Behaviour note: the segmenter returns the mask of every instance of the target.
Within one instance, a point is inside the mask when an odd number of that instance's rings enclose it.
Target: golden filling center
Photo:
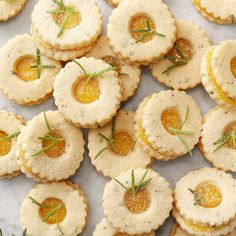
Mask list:
[[[146,15],[140,15],[138,16],[137,16],[132,19],[131,18],[130,27],[130,32],[133,38],[137,40],[138,40],[143,36],[145,32],[142,32],[143,30],[147,30],[147,22],[149,22],[150,28],[153,32],[148,33],[142,40],[141,42],[146,42],[150,41],[155,37],[155,33],[156,29],[154,21],[148,16]],[[137,32],[137,30],[140,31],[140,32]]]
[[[178,112],[175,108],[167,108],[167,109],[163,111],[161,118],[162,123],[164,127],[170,134],[175,135],[175,133],[174,132],[170,130],[172,128],[181,130],[181,120],[180,116]]]
[[[10,152],[12,145],[11,139],[6,139],[8,140],[0,141],[0,156],[4,156],[8,154]],[[4,138],[5,137],[9,135],[3,131],[0,131],[0,139]]]
[[[175,43],[175,46],[169,51],[167,55],[170,61],[171,61],[176,64],[184,65],[188,63],[193,57],[193,48],[192,43],[188,40],[181,38],[182,39],[177,39]]]
[[[103,60],[108,64],[117,69],[115,70],[118,72],[120,72],[120,64],[119,60],[112,56],[105,56],[107,57],[103,57],[102,60]]]
[[[53,140],[43,140],[42,143],[43,148],[50,146],[48,145],[52,145],[51,147],[44,151],[44,152],[47,156],[52,158],[56,158],[60,156],[64,153],[65,149],[65,142],[64,140],[56,142],[56,143],[57,144],[53,145],[55,141]],[[58,139],[62,139],[63,137],[57,131],[53,131],[51,135],[51,137],[52,136]],[[46,137],[48,137],[46,136],[51,134],[48,134],[44,136]]]
[[[128,133],[124,132],[118,132],[116,133],[115,134],[115,148],[112,148],[112,151],[116,154],[121,156],[125,156],[131,152],[133,151],[135,145],[135,141],[134,140]]]
[[[143,212],[147,211],[150,206],[151,202],[151,200],[149,192],[145,189],[141,189],[136,195],[135,197],[132,196],[132,192],[131,191],[127,191],[124,197],[124,199],[126,206],[129,210],[131,212],[137,214],[139,214]]]
[[[60,200],[56,198],[52,197],[46,199],[42,202],[42,206],[43,205],[48,207],[40,207],[39,212],[39,216],[40,214],[41,219],[45,219],[49,213],[53,211],[55,209],[59,208],[58,213],[59,214],[53,214],[44,222],[47,222],[49,224],[54,224],[62,222],[65,219],[66,215],[66,209],[64,203]]]
[[[98,81],[96,79],[92,79],[88,81],[86,79],[82,79],[80,80],[74,84],[73,88],[73,92],[74,96],[78,102],[85,104],[91,103],[99,99],[100,95],[100,89]]]
[[[222,195],[220,191],[216,185],[213,182],[209,181],[205,181],[201,183],[195,188],[196,193],[200,194],[201,198],[200,204],[199,205],[205,208],[213,208],[218,206],[222,201]],[[195,196],[195,200],[197,200],[196,197],[198,196]]]
[[[22,80],[26,82],[28,82],[33,81],[37,79],[37,69],[35,68],[31,68],[32,65],[36,65],[36,61],[33,57],[27,56],[28,57],[24,57],[18,60],[15,65],[15,71],[18,77]]]
[[[112,236],[131,236],[129,234],[125,233],[124,233],[119,232],[115,234]],[[134,234],[133,236],[135,236]]]
[[[236,57],[234,57],[231,61],[230,65],[231,71],[234,77],[236,78]]]
[[[79,25],[81,20],[80,13],[77,11],[70,12],[70,14],[66,12],[60,11],[60,8],[58,8],[55,10],[59,12],[52,14],[53,19],[55,23],[59,26],[60,26],[64,23],[62,22],[65,21],[64,28],[64,30],[71,29]]]
[[[236,135],[236,121],[232,121],[234,122],[229,123],[224,130],[223,135],[225,135],[230,132],[234,132]],[[236,149],[236,146],[232,137],[226,142],[226,143],[229,148]]]

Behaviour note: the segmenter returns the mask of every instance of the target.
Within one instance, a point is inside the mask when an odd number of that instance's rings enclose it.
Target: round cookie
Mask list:
[[[107,33],[110,45],[111,45],[114,52],[126,60],[130,63],[143,64],[148,64],[158,60],[172,48],[176,37],[177,28],[176,27],[176,20],[168,7],[160,0],[148,0],[144,1],[140,0],[132,1],[134,0],[127,0],[120,3],[116,9],[114,9],[108,23],[107,29]]]
[[[198,142],[200,136],[202,125],[202,117],[199,109],[195,101],[190,96],[183,92],[176,90],[169,90],[167,91],[162,91],[158,93],[152,95],[150,99],[147,102],[143,109],[142,120],[142,126],[146,135],[147,139],[156,150],[157,148],[159,152],[167,155],[180,156],[185,155],[188,151],[191,155],[191,151]]]
[[[24,126],[24,122],[22,118],[14,114],[4,110],[3,110],[1,111],[0,112],[0,179],[9,178],[17,176],[20,172],[20,168],[18,164],[17,163],[16,146],[17,138],[21,130]]]
[[[66,65],[61,71],[56,78],[54,86],[54,92],[55,102],[60,112],[64,114],[65,118],[75,124],[84,128],[96,128],[100,126],[103,126],[110,121],[118,109],[122,98],[121,93],[120,81],[118,77],[118,73],[114,70],[114,68],[103,61],[93,58],[88,58],[84,57],[80,59],[66,64]]]
[[[92,163],[99,172],[108,177],[112,178],[118,175],[123,171],[133,168],[137,168],[141,167],[145,168],[152,162],[151,158],[144,153],[144,152],[135,139],[134,128],[134,113],[130,111],[119,110],[114,120],[102,128],[98,129],[89,131],[88,140],[89,157],[90,157]]]
[[[171,232],[169,236],[191,236],[189,234],[184,231],[176,224],[174,224],[172,228]]]
[[[206,168],[208,167],[198,170],[192,171],[183,177],[177,182],[176,187],[174,192],[175,204],[176,208],[180,214],[185,220],[189,220],[196,224],[204,224],[215,227],[218,226],[227,225],[231,220],[235,219],[236,207],[236,199],[235,195],[236,187],[236,183],[231,175],[219,170],[212,168]]]
[[[218,106],[211,110],[205,115],[204,120],[201,138],[201,144],[203,152],[204,157],[208,160],[217,168],[222,169],[226,171],[232,171],[236,172],[236,152],[234,143],[235,139],[234,134],[236,122],[235,120],[236,112],[236,108],[225,105],[221,106]]]
[[[128,170],[123,172],[116,178],[107,183],[104,190],[103,201],[103,207],[104,213],[110,223],[121,232],[133,235],[136,234],[148,233],[160,227],[168,216],[172,208],[172,200],[173,202],[172,193],[169,183],[156,172],[150,169],[138,168],[140,169]]]
[[[21,218],[20,218],[23,228],[27,228],[27,235],[31,235],[36,234],[40,236],[49,236],[53,235],[56,236],[67,235],[74,236],[80,234],[83,230],[86,224],[88,208],[87,201],[84,194],[81,189],[77,186],[68,182],[59,182],[61,183],[51,182],[53,183],[39,184],[35,185],[33,189],[29,193],[24,200],[21,207]]]
[[[0,87],[6,95],[17,103],[21,105],[25,105],[29,106],[31,105],[38,104],[47,99],[51,94],[53,89],[53,85],[55,77],[59,72],[61,68],[60,62],[50,59],[41,54],[40,50],[38,50],[31,36],[27,34],[19,35],[14,38],[9,40],[0,50],[0,61],[3,61],[0,65]]]
[[[108,43],[107,37],[105,36],[101,36],[97,41],[92,50],[92,51],[85,55],[88,57],[93,57],[104,60],[106,62],[112,66],[116,67],[117,72],[118,72],[121,83],[122,91],[123,89],[122,96],[122,101],[125,101],[130,97],[134,95],[139,85],[141,80],[140,75],[141,77],[141,72],[140,68],[136,65],[131,65],[127,64],[124,60],[122,60],[115,55],[112,50]]]
[[[177,23],[178,32],[177,33],[177,40],[174,45],[174,47],[163,57],[165,58],[160,60],[156,63],[150,65],[150,67],[153,77],[159,81],[169,87],[176,89],[187,89],[192,88],[196,86],[201,83],[200,72],[199,68],[202,58],[206,52],[211,46],[210,40],[205,31],[193,22],[185,20],[178,20]]]
[[[123,234],[119,232],[108,222],[106,218],[104,218],[96,227],[93,233],[93,236],[122,236]],[[136,236],[155,236],[155,232],[150,232],[152,233],[146,233],[139,235],[133,235]],[[127,236],[131,236],[126,234],[125,234]]]
[[[8,19],[13,17],[19,13],[24,7],[28,0],[4,0],[0,1],[0,22],[3,21],[7,21]]]
[[[82,133],[77,127],[75,127],[66,121],[62,114],[57,111],[47,111],[46,113],[42,113],[35,117],[27,123],[18,138],[17,148],[17,152],[20,157],[19,162],[22,172],[26,174],[28,177],[36,179],[38,181],[59,181],[67,178],[75,173],[83,159],[84,149],[84,143]]]
[[[56,1],[48,0],[39,0],[34,9],[32,15],[32,24],[34,28],[36,33],[42,41],[54,48],[65,50],[85,47],[89,45],[97,39],[101,32],[102,28],[102,18],[100,10],[97,6],[94,0],[81,0],[83,1],[69,0]]]

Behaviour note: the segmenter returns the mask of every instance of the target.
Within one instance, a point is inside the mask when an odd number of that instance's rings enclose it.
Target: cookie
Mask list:
[[[123,171],[128,169],[142,167],[144,168],[151,164],[151,158],[146,154],[144,152],[138,143],[136,142],[134,132],[134,113],[130,111],[119,110],[114,120],[102,128],[98,129],[89,131],[88,140],[89,158],[90,156],[91,161],[95,168],[105,176],[112,178],[117,176]]]
[[[16,146],[17,138],[20,133],[22,128],[24,127],[24,123],[25,123],[22,118],[18,116],[13,113],[3,110],[1,111],[0,112],[0,177],[1,179],[14,177],[18,175],[20,172],[20,168],[18,164],[17,163]]]
[[[128,64],[123,60],[122,60],[115,55],[112,50],[108,43],[107,37],[105,36],[101,36],[96,43],[92,50],[92,51],[85,55],[88,57],[93,57],[104,60],[106,62],[112,66],[116,67],[117,72],[118,72],[121,83],[122,91],[122,101],[125,101],[130,97],[134,95],[136,91],[139,86],[141,79],[141,72],[140,68],[136,65],[132,65]]]
[[[127,0],[120,3],[116,9],[114,9],[108,23],[107,29],[107,33],[110,45],[115,53],[126,60],[130,63],[143,64],[148,64],[161,58],[172,48],[176,38],[177,28],[175,19],[169,8],[160,0],[148,0],[144,1],[140,0],[132,1],[134,0]]]
[[[13,17],[17,15],[24,7],[28,0],[4,0],[0,1],[0,22],[3,21],[7,21],[8,19]]]
[[[212,168],[205,167],[199,170],[192,171],[183,177],[177,182],[176,187],[174,192],[175,204],[176,208],[180,214],[185,220],[189,220],[195,224],[201,224],[208,225],[214,227],[218,226],[227,225],[231,220],[235,219],[236,211],[236,199],[235,195],[236,187],[236,183],[230,174],[228,174],[223,171]]]
[[[96,227],[93,233],[93,236],[113,236],[113,235],[117,236],[121,236],[124,234],[122,233],[118,232],[107,220],[105,217]],[[152,233],[146,233],[139,235],[133,235],[136,236],[155,236],[155,232],[150,232]],[[126,234],[125,234],[125,235],[130,236]]]
[[[156,172],[150,169],[138,168],[140,169],[128,170],[123,172],[116,178],[107,183],[104,190],[103,201],[103,207],[104,213],[111,225],[121,232],[133,235],[134,234],[139,234],[148,233],[160,227],[168,217],[172,207],[172,200],[173,202],[172,193],[169,183]]]
[[[153,94],[146,104],[143,109],[142,120],[142,126],[148,141],[152,144],[151,145],[161,153],[168,155],[181,156],[189,152],[191,155],[191,151],[198,142],[200,136],[202,125],[202,117],[199,108],[196,103],[191,96],[187,95],[185,92],[181,92],[177,90],[168,90]]]
[[[184,231],[176,224],[174,224],[172,228],[171,232],[169,236],[191,236],[189,234]]]
[[[27,235],[33,235],[46,236],[53,235],[57,236],[66,235],[77,235],[81,233],[86,225],[88,208],[86,199],[81,189],[70,183],[64,182],[56,183],[55,181],[51,183],[41,184],[37,184],[28,194],[24,200],[21,207],[21,218],[20,218],[23,228],[27,228]]]
[[[33,178],[40,181],[59,181],[67,178],[75,173],[83,159],[84,149],[84,143],[82,133],[79,129],[68,123],[65,119],[62,114],[57,111],[47,111],[46,113],[42,113],[35,117],[27,123],[18,138],[17,148],[17,152],[20,157],[19,162],[22,172],[26,174],[29,178]]]
[[[65,118],[76,125],[85,128],[96,128],[104,125],[109,122],[116,113],[119,107],[122,98],[121,93],[120,81],[118,77],[118,74],[113,67],[101,60],[83,57],[81,59],[68,63],[61,71],[56,78],[54,86],[54,94],[55,102],[60,112],[64,114]]]
[[[199,26],[191,21],[183,20],[178,20],[177,23],[178,32],[177,33],[177,39],[175,43],[173,48],[163,57],[165,58],[160,60],[156,63],[150,65],[150,67],[153,77],[160,82],[165,84],[165,85],[174,89],[181,89],[183,90],[195,87],[196,86],[201,83],[200,72],[200,65],[202,58],[206,52],[211,46],[210,40],[208,36],[204,30]]]
[[[124,0],[107,0],[108,3],[114,7],[116,7]]]
[[[13,100],[17,103],[21,105],[25,105],[29,106],[31,105],[38,104],[47,99],[52,93],[55,76],[60,72],[61,66],[60,62],[50,59],[41,54],[40,50],[36,46],[31,36],[27,34],[19,35],[14,38],[9,40],[0,50],[0,61],[3,61],[0,65],[0,88],[3,92],[8,98]]]

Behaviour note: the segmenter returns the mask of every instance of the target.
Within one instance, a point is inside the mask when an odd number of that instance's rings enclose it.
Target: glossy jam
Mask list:
[[[230,65],[231,71],[235,78],[236,78],[236,57],[234,57],[231,61]]]
[[[45,218],[47,215],[48,214],[61,205],[61,206],[58,212],[58,216],[56,213],[54,214],[45,221],[49,224],[54,224],[62,222],[65,219],[66,215],[66,209],[64,204],[60,199],[52,197],[45,199],[41,204],[45,206],[50,206],[50,208],[46,207],[40,207],[39,212],[39,214],[42,220],[45,219]]]
[[[140,42],[147,42],[151,40],[155,37],[155,33],[156,29],[154,21],[149,17],[145,15],[140,15],[138,16],[137,16],[132,19],[131,18],[130,27],[130,32],[133,38],[137,40],[138,40],[143,36],[144,32],[133,32],[136,30],[146,30],[147,28],[147,21],[149,21],[150,27],[154,32],[152,32],[148,33],[144,39]]]
[[[82,79],[80,80],[74,84],[73,88],[73,92],[74,96],[78,102],[85,104],[91,103],[99,99],[100,95],[100,89],[98,81],[96,79],[92,79],[88,82],[84,79]]]
[[[51,147],[47,150],[44,151],[44,152],[47,156],[52,158],[56,158],[60,156],[64,153],[65,149],[65,141],[63,140],[61,141],[60,141],[56,144]],[[43,140],[42,143],[43,148],[44,148],[50,145],[55,141],[52,140]],[[55,131],[53,131],[51,135],[56,138],[61,139],[63,139],[59,132]]]
[[[189,228],[190,227],[193,231],[200,232],[212,232],[217,231],[223,228],[223,226],[217,226],[213,227],[209,225],[203,225],[197,224],[189,220],[185,220],[185,222]]]
[[[12,143],[10,139],[4,141],[0,141],[0,156],[4,156],[8,154],[10,152],[12,145]],[[9,135],[3,131],[0,131],[0,139],[5,137]]]
[[[120,72],[120,63],[118,59],[112,56],[105,56],[107,57],[103,57],[102,60],[103,60],[107,63],[113,67],[115,67],[117,72]]]
[[[118,132],[116,133],[115,134],[115,148],[112,148],[112,151],[118,155],[122,156],[126,156],[128,154],[133,151],[135,145],[135,141],[134,140],[128,133],[124,132]]]
[[[234,132],[236,135],[236,121],[234,121],[230,123],[225,127],[223,134],[224,135],[229,132]],[[229,148],[236,149],[236,145],[234,145],[234,143],[231,137],[227,142],[228,143],[226,143]]]
[[[139,214],[143,212],[147,211],[150,206],[151,202],[150,194],[149,194],[148,190],[144,189],[143,189],[139,191],[135,197],[133,197],[131,191],[127,191],[124,197],[124,201],[126,206],[130,212],[137,214]]]

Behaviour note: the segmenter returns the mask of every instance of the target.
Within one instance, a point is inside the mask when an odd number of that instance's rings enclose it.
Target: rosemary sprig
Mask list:
[[[1,142],[15,138],[19,136],[20,132],[15,132],[17,133],[14,133],[10,135],[6,136],[2,138],[0,138],[0,142]]]
[[[149,35],[154,33],[157,36],[162,37],[166,37],[166,35],[160,33],[155,31],[156,30],[151,29],[150,22],[148,18],[146,21],[146,29],[140,29],[132,30],[133,33],[143,33],[136,41],[135,43],[143,42],[144,39]]]
[[[190,188],[187,189],[194,195],[194,201],[195,199],[194,206],[196,206],[202,204],[203,204],[203,199],[201,194],[197,192]]]
[[[41,65],[41,53],[39,49],[37,47],[36,52],[36,65],[32,65],[29,67],[34,68],[38,69],[37,70],[37,79],[40,79],[41,75],[41,70],[42,68],[47,69],[53,69],[57,67],[53,65]]]
[[[226,133],[222,136],[222,137],[213,143],[213,145],[216,145],[216,149],[213,152],[213,153],[217,151],[221,148],[230,140],[231,143],[233,143],[233,146],[236,147],[236,133],[234,131],[230,131]]]
[[[22,236],[27,236],[27,229],[26,227],[22,233]]]
[[[95,160],[106,150],[111,148],[115,148],[116,147],[115,144],[115,116],[112,121],[111,132],[111,138],[106,137],[106,136],[101,133],[99,133],[99,136],[106,141],[108,145],[100,150],[96,155],[94,159]]]
[[[3,233],[1,227],[0,230],[0,236],[3,236]]]
[[[44,205],[40,203],[30,196],[28,197],[33,201],[31,202],[37,205],[42,208],[51,208],[52,210],[48,212],[44,218],[43,217],[42,222],[44,222],[48,220],[50,218],[55,215],[56,217],[56,224],[58,229],[63,236],[64,234],[64,233],[61,228],[59,224],[58,219],[59,212],[61,209],[63,205],[61,204],[59,204],[55,206]]]
[[[137,196],[135,195],[139,194],[137,193],[143,189],[145,189],[146,186],[151,182],[152,178],[148,178],[150,179],[145,180],[146,176],[147,176],[148,170],[145,172],[138,184],[134,183],[136,182],[135,177],[134,170],[132,170],[131,173],[131,187],[127,187],[118,180],[115,177],[114,180],[125,189],[131,193],[133,198]]]

